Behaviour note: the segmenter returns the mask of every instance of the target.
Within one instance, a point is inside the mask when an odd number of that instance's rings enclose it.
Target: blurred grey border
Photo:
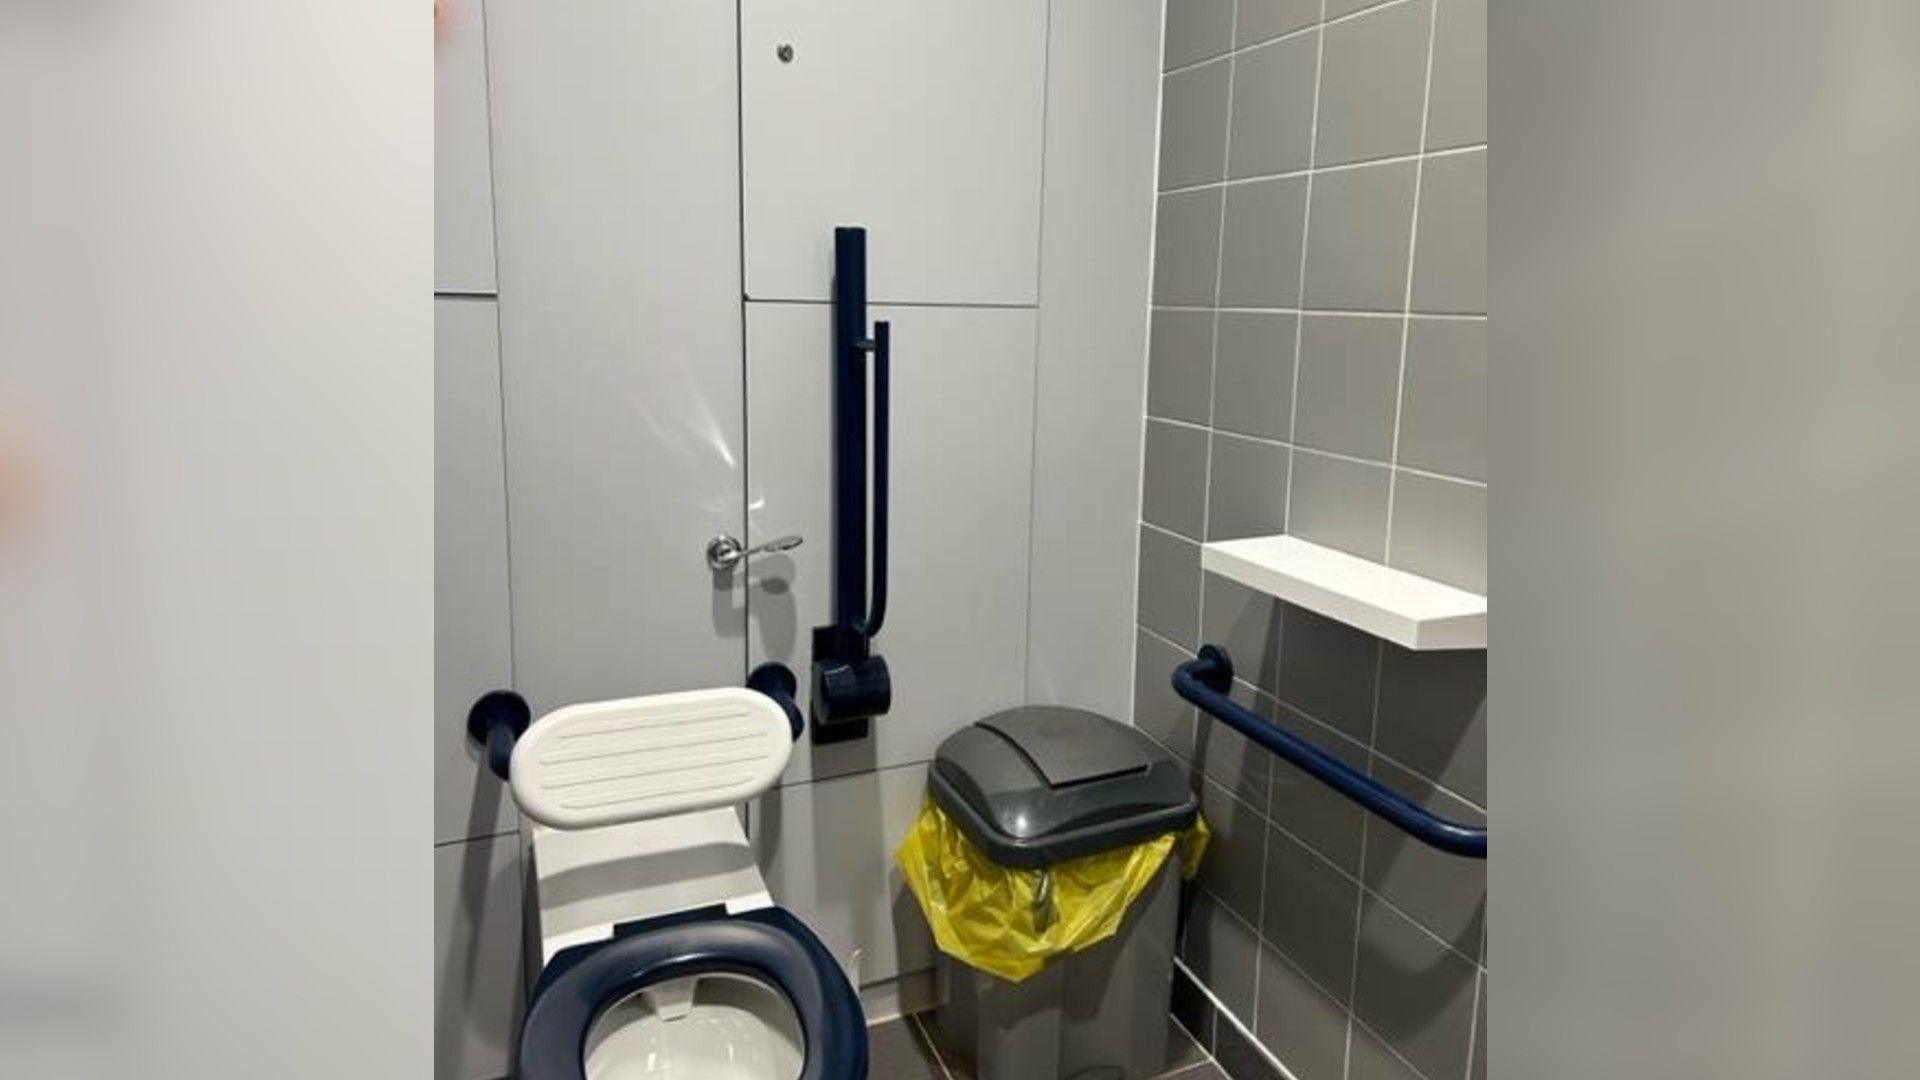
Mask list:
[[[1639,1077],[1908,1077],[1920,1075],[1920,793],[1913,784],[1920,738],[1920,211],[1920,4],[1494,1],[1491,7],[1491,512],[1490,784],[1493,789],[1491,1073],[1504,1080]]]
[[[0,3],[0,822],[0,1077],[423,1077],[432,1074],[431,751],[433,624],[432,24],[428,0],[342,0],[294,5],[226,0],[5,0]]]

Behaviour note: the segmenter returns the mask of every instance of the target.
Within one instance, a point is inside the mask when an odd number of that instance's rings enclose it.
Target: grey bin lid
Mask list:
[[[928,782],[935,800],[996,863],[1019,869],[1037,868],[1081,855],[1132,844],[1192,825],[1199,806],[1180,762],[1132,727],[1089,711],[1057,706],[1027,706],[997,713],[948,737],[938,748]]]

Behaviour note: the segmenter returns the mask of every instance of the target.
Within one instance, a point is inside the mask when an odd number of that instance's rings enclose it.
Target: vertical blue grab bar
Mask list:
[[[1487,857],[1487,829],[1454,823],[1438,816],[1321,749],[1274,724],[1227,696],[1234,675],[1231,660],[1223,648],[1211,644],[1203,646],[1197,657],[1176,667],[1171,682],[1180,696],[1278,756],[1290,762],[1413,837],[1433,847],[1460,856],[1483,859]]]

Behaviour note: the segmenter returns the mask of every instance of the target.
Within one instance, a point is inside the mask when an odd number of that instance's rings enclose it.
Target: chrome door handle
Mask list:
[[[740,541],[729,534],[723,533],[712,538],[705,547],[705,559],[710,568],[715,571],[729,571],[744,560],[763,554],[782,552],[796,548],[802,544],[803,538],[799,535],[791,534],[778,537],[750,549],[744,547]]]

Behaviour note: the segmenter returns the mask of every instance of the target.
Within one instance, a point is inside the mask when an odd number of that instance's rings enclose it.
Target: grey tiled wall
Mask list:
[[[1485,821],[1485,652],[1413,653],[1200,571],[1200,543],[1283,531],[1480,592],[1487,581],[1485,0],[1169,0],[1140,551],[1135,722],[1192,765],[1217,839],[1185,928],[1183,961],[1233,1019],[1299,1079],[1484,1077],[1485,863],[1443,855],[1410,840],[1181,702],[1167,683],[1172,669],[1203,641],[1223,644],[1235,659],[1242,701],[1416,799],[1457,820]]]

